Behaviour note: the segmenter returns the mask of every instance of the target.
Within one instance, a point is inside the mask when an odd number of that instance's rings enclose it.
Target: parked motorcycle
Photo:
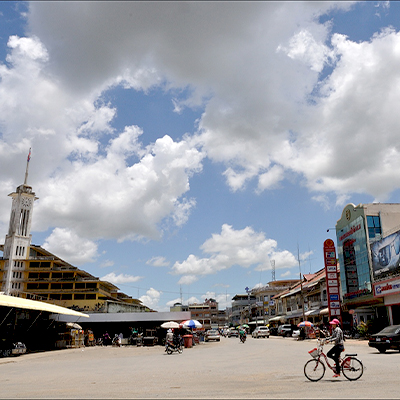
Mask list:
[[[112,340],[112,346],[120,347],[122,343],[121,338],[116,334]]]
[[[166,349],[167,354],[171,354],[174,352],[178,352],[180,355],[183,351],[183,347],[181,343],[173,344],[175,343],[167,342]]]

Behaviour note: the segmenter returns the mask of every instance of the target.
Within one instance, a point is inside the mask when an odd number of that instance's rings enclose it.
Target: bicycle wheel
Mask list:
[[[345,377],[349,380],[356,380],[360,378],[362,376],[363,372],[363,365],[361,361],[354,357],[346,357],[343,362],[341,366],[342,372]]]
[[[321,379],[324,376],[325,372],[325,366],[321,361],[314,359],[308,360],[304,367],[304,373],[307,378],[312,381],[317,381]]]

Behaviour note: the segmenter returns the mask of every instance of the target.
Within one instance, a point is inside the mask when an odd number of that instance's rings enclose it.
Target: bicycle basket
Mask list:
[[[314,358],[318,358],[319,354],[319,352],[317,348],[315,348],[310,351],[309,352],[310,355]]]

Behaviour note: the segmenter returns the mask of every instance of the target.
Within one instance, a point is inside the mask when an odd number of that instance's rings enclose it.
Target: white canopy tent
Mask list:
[[[27,299],[1,294],[0,295],[0,306],[15,308],[29,309],[49,312],[52,313],[70,315],[78,317],[82,317],[89,318],[89,315],[76,311],[63,307],[35,300]]]

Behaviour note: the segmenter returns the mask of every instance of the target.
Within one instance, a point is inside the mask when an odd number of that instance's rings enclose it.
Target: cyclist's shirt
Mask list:
[[[328,340],[335,343],[335,345],[339,345],[337,344],[343,345],[343,332],[339,326],[337,326],[334,330],[331,337],[328,338]]]

